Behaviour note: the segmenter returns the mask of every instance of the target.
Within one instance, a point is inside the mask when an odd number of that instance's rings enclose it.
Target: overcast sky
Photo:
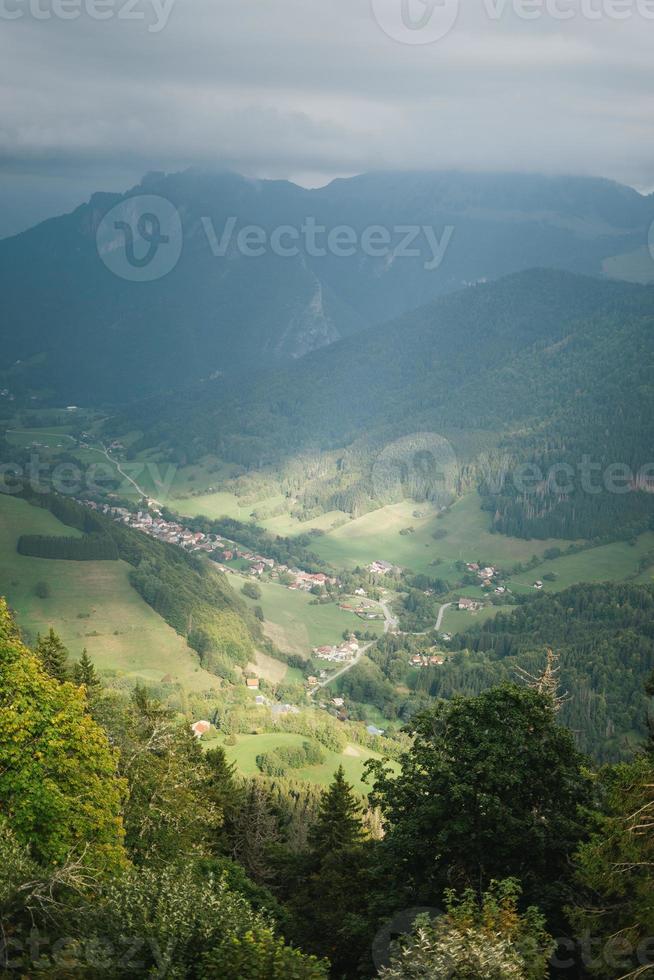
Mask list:
[[[315,186],[336,176],[377,168],[453,168],[592,174],[611,177],[645,190],[654,188],[654,143],[653,0],[542,0],[530,0],[520,17],[515,0],[463,0],[455,24],[445,33],[458,9],[453,0],[353,0],[135,0],[57,0],[0,0],[0,199],[5,233],[86,198],[92,189],[125,189],[147,170],[221,165],[254,175],[286,177]],[[54,14],[57,1],[70,17],[68,21]],[[93,17],[86,6],[97,3]]]

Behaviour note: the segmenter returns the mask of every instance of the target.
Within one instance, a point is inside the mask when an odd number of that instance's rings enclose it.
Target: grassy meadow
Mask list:
[[[382,634],[384,621],[363,621],[354,614],[340,609],[337,604],[311,605],[314,596],[303,592],[290,590],[278,584],[261,582],[262,597],[259,601],[242,596],[250,606],[260,605],[264,613],[264,631],[282,652],[308,657],[313,647],[338,643],[344,630],[362,629]],[[238,580],[234,579],[232,583],[235,587]]]
[[[32,640],[51,626],[61,635],[73,658],[78,658],[85,646],[99,670],[113,671],[130,678],[157,683],[168,674],[191,692],[219,687],[217,678],[200,668],[195,655],[181,638],[144,601],[129,583],[129,566],[123,562],[82,562],[51,560],[21,556],[16,551],[17,538],[24,533],[72,536],[80,533],[63,525],[49,512],[12,497],[0,494],[0,594],[6,596],[27,639]],[[36,594],[37,583],[46,583],[48,595],[43,599]]]
[[[517,590],[533,590],[533,585],[536,580],[543,580],[544,591],[560,591],[578,582],[595,583],[609,581],[624,581],[630,579],[645,581],[651,580],[652,571],[642,572],[640,566],[643,561],[654,565],[654,531],[640,535],[634,545],[627,542],[616,542],[546,561],[530,572],[515,576],[511,581],[511,587]],[[551,582],[543,579],[543,575],[553,573],[557,577]]]
[[[475,612],[463,611],[459,611],[456,607],[452,607],[446,611],[444,615],[441,628],[443,632],[447,632],[453,634],[464,632],[472,627],[476,625],[480,625],[496,616],[501,612],[509,612],[513,607],[509,605],[489,605]]]
[[[380,558],[419,573],[430,573],[444,578],[458,577],[454,566],[457,561],[482,561],[503,567],[526,561],[555,545],[565,547],[568,542],[554,541],[528,541],[491,533],[489,515],[480,509],[480,497],[475,493],[471,493],[457,501],[447,513],[439,517],[432,505],[407,502],[390,505],[355,520],[316,540],[314,550],[335,567],[351,569]],[[403,535],[399,531],[413,527],[414,533]]]
[[[321,765],[289,770],[289,777],[314,783],[323,786],[329,785],[338,766],[342,764],[347,780],[361,793],[367,793],[371,787],[362,781],[364,766],[367,760],[371,758],[379,759],[379,755],[359,745],[348,744],[343,752],[330,751],[321,746],[326,758]],[[299,746],[308,739],[304,735],[282,732],[274,732],[255,735],[236,735],[236,745],[229,745],[222,741],[228,760],[236,765],[240,772],[246,775],[253,775],[259,772],[256,763],[256,756],[281,746]]]

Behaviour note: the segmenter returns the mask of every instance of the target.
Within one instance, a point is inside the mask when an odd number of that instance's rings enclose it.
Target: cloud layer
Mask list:
[[[49,179],[80,176],[80,190],[101,177],[105,187],[152,169],[221,165],[259,176],[282,176],[316,184],[335,176],[376,168],[460,168],[483,170],[525,170],[610,176],[643,189],[654,187],[654,74],[651,70],[654,2],[638,0],[462,0],[453,29],[435,43],[404,43],[396,37],[419,38],[420,23],[433,24],[452,0],[135,0],[0,0],[0,192],[10,186],[10,174],[30,172]]]

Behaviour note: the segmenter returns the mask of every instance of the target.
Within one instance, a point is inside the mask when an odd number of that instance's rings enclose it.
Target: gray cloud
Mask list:
[[[143,170],[223,164],[257,176],[286,176],[310,183],[371,168],[463,168],[485,170],[525,170],[610,176],[643,189],[654,186],[654,76],[650,70],[654,19],[644,19],[635,0],[630,18],[617,20],[605,14],[595,21],[581,15],[619,0],[556,0],[542,0],[550,9],[574,11],[569,21],[545,13],[537,20],[524,20],[500,0],[463,0],[457,23],[447,36],[433,44],[405,45],[387,36],[374,18],[371,0],[178,0],[163,30],[152,5],[163,0],[139,0],[134,10],[143,20],[95,20],[83,12],[75,20],[37,19],[29,9],[52,12],[54,0],[0,0],[0,10],[22,12],[22,17],[0,22],[0,202],[18,173],[34,173],[84,190],[133,182]],[[91,0],[59,0],[69,12]],[[402,0],[380,0],[393,17]],[[103,0],[122,9],[126,0]],[[493,9],[505,11],[497,20],[488,15]],[[419,12],[424,0],[411,0]]]

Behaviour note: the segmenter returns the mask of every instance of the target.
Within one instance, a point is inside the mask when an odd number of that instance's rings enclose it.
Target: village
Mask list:
[[[103,503],[83,501],[86,506],[160,541],[180,547],[192,553],[204,553],[223,570],[234,573],[233,562],[241,561],[240,572],[256,579],[264,574],[292,591],[321,594],[329,587],[340,587],[339,579],[322,572],[313,573],[279,563],[272,558],[243,548],[235,542],[218,535],[191,530],[178,521],[166,520],[154,503],[147,501],[148,508],[132,512],[126,508]],[[314,658],[339,668],[354,666],[361,653],[360,642],[350,633],[341,643],[314,647],[311,652]],[[491,592],[498,597],[510,595],[510,590],[502,582],[502,574],[496,566],[466,561],[465,571],[476,580],[485,596]],[[352,599],[345,598],[338,604],[342,610],[353,613],[363,620],[377,620],[386,618],[378,603],[370,601],[364,588],[357,588]],[[444,666],[447,656],[433,647],[430,651],[409,655],[409,667],[418,670]],[[298,710],[292,706],[275,704],[259,692],[259,677],[245,677],[245,684],[256,696],[256,703],[269,708],[277,715]],[[402,568],[378,558],[365,567],[371,575],[387,578],[401,575]],[[488,600],[483,595],[478,598],[462,595],[452,603],[461,612],[476,613],[485,608]],[[331,675],[323,668],[317,676],[309,675],[306,680],[308,691],[317,690]],[[343,698],[334,698],[325,707],[345,717]],[[539,580],[533,587],[539,591],[544,586]],[[442,633],[442,640],[451,640],[451,634]]]
[[[256,578],[267,572],[273,573],[275,578],[287,573],[291,578],[287,586],[291,590],[308,592],[317,587],[322,589],[327,585],[338,586],[338,579],[322,573],[311,573],[276,562],[271,558],[242,548],[236,543],[217,535],[191,530],[178,522],[167,521],[153,504],[150,509],[133,512],[124,507],[84,500],[79,500],[82,504],[134,529],[142,532],[164,543],[175,545],[193,553],[202,552],[218,565],[229,571],[228,563],[238,560],[248,563],[248,572]]]

